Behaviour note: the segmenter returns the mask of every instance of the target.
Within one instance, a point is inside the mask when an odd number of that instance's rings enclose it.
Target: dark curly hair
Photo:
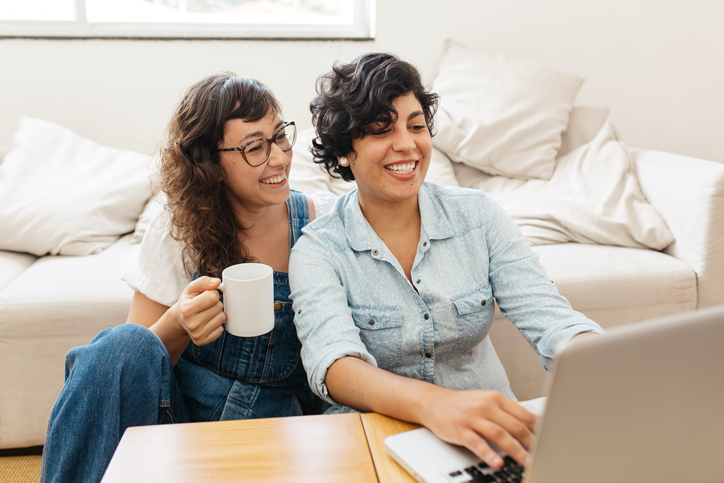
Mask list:
[[[338,158],[353,153],[352,141],[369,133],[371,124],[380,123],[386,126],[396,121],[397,114],[392,103],[400,96],[412,93],[421,105],[428,129],[434,134],[433,118],[437,108],[438,96],[428,91],[422,84],[420,74],[414,66],[391,54],[383,53],[369,53],[358,57],[348,64],[335,64],[330,72],[319,77],[316,85],[317,95],[310,104],[316,135],[311,149],[315,162],[323,165],[330,175],[337,177],[334,173],[346,181],[355,180],[351,168],[338,165]]]
[[[250,256],[239,240],[238,233],[245,228],[240,226],[227,199],[223,181],[223,169],[217,149],[222,141],[226,121],[236,118],[251,122],[262,119],[271,112],[281,114],[280,106],[270,90],[259,81],[239,77],[229,71],[206,78],[190,87],[185,93],[167,129],[165,147],[161,153],[157,188],[166,193],[172,222],[171,236],[182,243],[184,256],[193,260],[195,269],[201,275],[219,276],[223,268],[233,264],[250,261]]]

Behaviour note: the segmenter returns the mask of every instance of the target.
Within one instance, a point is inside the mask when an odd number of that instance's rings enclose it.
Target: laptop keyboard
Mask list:
[[[521,483],[524,472],[524,467],[519,464],[509,456],[504,456],[504,466],[497,470],[489,467],[486,463],[482,462],[472,466],[448,471],[444,474],[450,482],[457,483],[466,483],[470,482],[479,483]]]

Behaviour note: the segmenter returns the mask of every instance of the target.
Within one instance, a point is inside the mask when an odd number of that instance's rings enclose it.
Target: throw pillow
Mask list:
[[[455,166],[457,176],[465,187],[475,188],[490,193],[519,226],[531,245],[537,245],[572,242],[662,250],[673,242],[674,238],[664,219],[644,197],[638,181],[632,160],[625,146],[620,140],[611,122],[607,120],[594,139],[559,159],[551,180],[524,180],[488,175],[461,163]]]
[[[561,137],[561,146],[557,152],[557,160],[575,149],[593,140],[600,131],[605,122],[608,118],[610,110],[606,107],[574,106],[571,112],[567,128]]]
[[[454,161],[461,162],[491,174],[523,179],[550,179],[553,173],[557,153],[561,143],[561,135],[566,129],[574,101],[583,82],[583,78],[544,66],[482,51],[451,40],[447,40],[438,75],[433,83],[433,91],[440,95],[440,103],[436,123],[438,132],[433,143]]]
[[[147,172],[150,156],[144,154],[105,147],[77,135],[68,129],[47,121],[22,116],[14,140],[14,146],[0,165],[0,249],[28,253],[36,255],[87,255],[99,252],[113,243],[123,234],[131,232],[150,194],[150,184]]]

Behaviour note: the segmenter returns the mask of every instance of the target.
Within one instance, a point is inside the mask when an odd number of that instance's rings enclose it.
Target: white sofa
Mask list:
[[[561,294],[569,300],[573,308],[583,313],[605,328],[667,315],[724,304],[724,164],[668,153],[633,148],[631,152],[642,189],[649,202],[661,213],[675,237],[675,242],[663,251],[572,243],[537,246],[533,247]],[[520,400],[539,396],[544,386],[545,375],[536,356],[510,322],[494,324],[491,337],[508,374],[515,393]],[[505,320],[498,311],[496,317]]]
[[[648,200],[664,218],[677,241],[663,251],[579,243],[550,244],[534,247],[552,280],[574,308],[607,327],[724,303],[724,164],[672,154],[647,150],[631,150],[641,187]],[[133,293],[120,279],[125,264],[138,245],[130,243],[131,235],[125,235],[99,254],[84,256],[38,256],[0,250],[0,448],[17,448],[43,444],[48,414],[63,384],[65,353],[72,347],[88,343],[100,330],[124,323]],[[535,354],[511,324],[498,315],[491,335],[518,398],[525,399],[540,395],[544,374]],[[296,146],[291,178],[291,187],[311,193],[324,186],[338,192],[352,188],[337,181],[331,182],[310,159],[303,135]],[[463,184],[455,177],[456,165],[442,166],[434,164],[428,174],[428,180],[445,184]],[[571,124],[567,132],[575,132],[576,126]],[[578,144],[588,140],[577,136]]]
[[[37,256],[0,250],[0,374],[0,449],[43,445],[49,412],[63,385],[65,352],[76,346],[87,344],[102,330],[125,322],[133,293],[121,278],[126,262],[138,247],[129,243],[130,235],[126,235],[101,253],[87,256]]]

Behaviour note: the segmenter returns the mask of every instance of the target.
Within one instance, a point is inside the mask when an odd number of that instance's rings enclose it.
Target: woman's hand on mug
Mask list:
[[[224,329],[222,325],[226,319],[217,289],[221,282],[219,278],[213,278],[204,276],[192,281],[186,288],[175,305],[177,319],[183,329],[197,346],[209,344],[215,340],[222,334]]]
[[[435,396],[426,403],[429,410],[428,417],[424,424],[442,439],[448,442],[466,447],[492,467],[498,468],[503,465],[503,461],[486,440],[494,443],[520,464],[526,465],[529,457],[528,451],[535,440],[534,427],[538,417],[515,402],[496,391],[473,390],[469,391],[457,391],[440,388],[442,391],[435,391]]]

